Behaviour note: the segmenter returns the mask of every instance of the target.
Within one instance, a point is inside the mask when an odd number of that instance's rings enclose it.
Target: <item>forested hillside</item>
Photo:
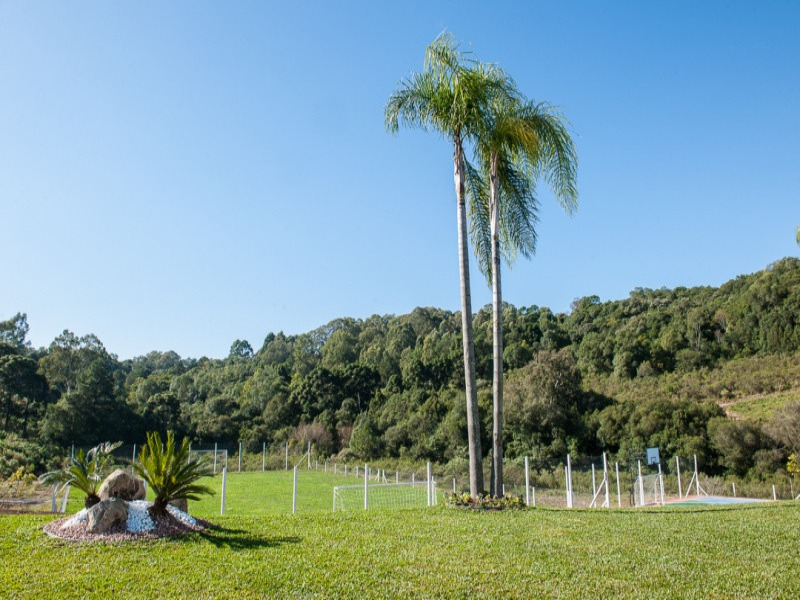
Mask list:
[[[242,442],[252,450],[291,439],[312,441],[320,453],[370,459],[385,457],[455,462],[466,460],[466,426],[459,314],[434,308],[417,308],[408,315],[341,318],[303,335],[268,334],[258,348],[236,339],[226,360],[182,358],[173,352],[157,352],[120,362],[97,337],[65,331],[46,348],[32,349],[26,339],[29,324],[22,312],[0,324],[0,475],[7,476],[21,465],[38,472],[70,444],[87,445],[106,440],[140,442],[147,430],[173,430],[198,442]],[[546,308],[504,306],[506,390],[506,455],[544,458],[598,453],[604,450],[625,455],[656,444],[668,455],[696,453],[718,470],[756,477],[783,468],[789,453],[800,450],[800,404],[791,402],[763,421],[728,419],[719,404],[752,395],[800,389],[800,260],[788,257],[755,274],[737,277],[718,288],[635,289],[625,300],[602,302],[595,296],[575,300],[570,314],[555,314]],[[491,306],[474,315],[484,452],[488,452],[491,411]]]

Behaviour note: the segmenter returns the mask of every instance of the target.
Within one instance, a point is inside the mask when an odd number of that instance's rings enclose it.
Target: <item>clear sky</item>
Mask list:
[[[455,202],[450,145],[435,134],[403,129],[396,137],[385,132],[382,108],[401,78],[422,67],[425,46],[446,28],[482,61],[500,63],[528,97],[558,105],[570,120],[579,155],[579,211],[572,219],[561,213],[543,187],[537,255],[504,273],[504,299],[518,306],[537,305],[568,312],[573,299],[596,293],[603,301],[624,298],[635,287],[715,285],[798,252],[793,233],[800,220],[800,7],[797,1],[729,2],[327,2],[54,2],[0,0],[0,319],[27,312],[33,346],[46,346],[64,329],[96,335],[123,359],[155,350],[173,350],[184,356],[225,357],[234,339],[248,339],[257,350],[268,332],[304,333],[338,317],[406,313],[419,305],[459,310]],[[473,272],[473,310],[492,301],[486,281]]]

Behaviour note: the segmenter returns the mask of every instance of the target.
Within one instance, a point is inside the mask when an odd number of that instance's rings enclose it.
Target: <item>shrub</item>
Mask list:
[[[447,506],[458,507],[465,507],[492,510],[515,509],[522,509],[526,508],[525,500],[522,496],[510,494],[500,497],[487,494],[480,494],[477,498],[470,496],[467,492],[460,494],[448,491],[445,495],[445,502]]]
[[[147,443],[142,449],[138,460],[132,465],[138,475],[144,479],[153,491],[155,498],[150,512],[153,517],[166,516],[167,506],[171,501],[183,499],[190,500],[199,500],[199,494],[214,494],[210,488],[196,483],[198,479],[209,474],[207,464],[197,459],[190,459],[190,446],[188,438],[184,438],[180,445],[176,445],[174,432],[169,431],[165,446],[158,432],[147,432]]]
[[[121,445],[121,442],[113,443],[105,442],[92,448],[88,452],[84,453],[83,449],[79,449],[66,468],[60,471],[52,471],[41,476],[40,480],[44,483],[60,482],[76,487],[87,496],[84,501],[86,509],[100,502],[97,492],[113,460],[112,452]]]

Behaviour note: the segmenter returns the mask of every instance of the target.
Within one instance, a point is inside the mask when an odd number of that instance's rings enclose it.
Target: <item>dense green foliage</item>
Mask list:
[[[305,515],[299,516],[213,517],[219,528],[178,539],[121,544],[75,544],[47,538],[41,529],[51,516],[0,516],[0,590],[9,598],[145,598],[351,598],[355,597],[484,598],[676,598],[718,599],[741,598],[798,598],[800,587],[794,558],[800,553],[800,531],[789,524],[798,521],[797,503],[770,504],[735,508],[688,508],[609,511],[528,510],[492,512],[445,508]]]
[[[64,456],[70,444],[86,447],[107,439],[141,443],[146,431],[174,431],[199,443],[242,441],[249,452],[295,439],[299,445],[311,441],[319,454],[368,459],[427,460],[463,466],[467,446],[460,314],[433,308],[419,308],[406,315],[336,320],[304,335],[269,334],[256,352],[237,339],[227,359],[184,359],[172,352],[157,352],[121,362],[93,335],[79,337],[66,331],[47,348],[33,349],[26,343],[27,323],[24,314],[0,323],[0,471],[5,478],[24,465],[40,473],[51,468],[52,456]],[[624,456],[658,444],[664,456],[697,454],[706,470],[761,476],[785,467],[789,452],[800,449],[800,402],[800,261],[788,257],[755,274],[738,277],[718,288],[636,290],[625,300],[601,303],[593,297],[576,300],[571,314],[555,314],[546,308],[503,306],[506,378],[506,456],[561,457],[568,451],[576,455],[595,455],[604,449]],[[483,438],[490,440],[492,351],[491,308],[476,313],[474,331]],[[740,415],[750,396],[782,394],[788,404],[776,404],[745,423],[727,421],[721,403]]]

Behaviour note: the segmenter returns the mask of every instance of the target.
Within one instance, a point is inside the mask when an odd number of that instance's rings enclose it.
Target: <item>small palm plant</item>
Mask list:
[[[132,465],[138,475],[145,480],[155,495],[153,505],[149,510],[153,517],[166,516],[167,506],[171,501],[183,499],[198,500],[200,494],[214,494],[210,488],[196,483],[200,478],[209,474],[208,466],[203,462],[191,459],[189,440],[185,437],[180,444],[176,444],[174,433],[169,430],[165,445],[158,432],[147,432],[147,444],[141,450],[138,461]]]
[[[58,482],[76,487],[87,496],[84,501],[85,508],[90,508],[101,501],[97,492],[109,468],[113,463],[112,452],[120,446],[121,442],[112,443],[105,442],[90,449],[86,452],[81,449],[71,458],[69,463],[63,470],[50,472],[41,476],[40,480],[44,483]]]

